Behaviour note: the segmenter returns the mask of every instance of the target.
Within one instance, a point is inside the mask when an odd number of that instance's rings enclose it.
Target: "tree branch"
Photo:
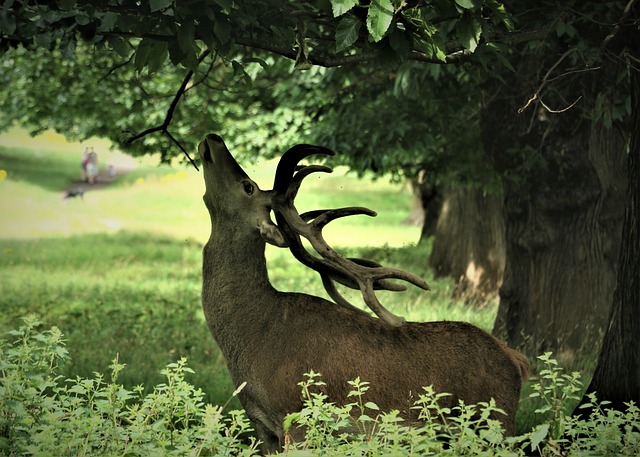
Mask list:
[[[125,143],[130,144],[139,139],[152,133],[161,132],[176,144],[186,156],[194,167],[199,171],[199,169],[194,161],[179,141],[178,141],[169,133],[168,128],[170,125],[175,111],[180,100],[185,92],[190,81],[195,71],[189,70],[176,93],[168,109],[163,123],[157,126],[149,128],[127,139]],[[199,64],[210,54],[210,50],[205,50],[198,60]]]
[[[349,55],[343,55],[331,56],[312,52],[308,53],[307,60],[312,64],[328,68],[342,66],[353,65],[370,61],[377,59],[382,55],[382,51],[370,51]],[[236,37],[235,41],[238,45],[270,52],[292,60],[296,60],[297,54],[293,48],[282,46],[263,40],[241,37]],[[459,63],[469,58],[473,54],[467,50],[461,50],[453,52],[447,55],[445,61],[442,61],[428,56],[421,52],[413,50],[408,55],[409,60],[417,61],[436,64],[448,64]]]

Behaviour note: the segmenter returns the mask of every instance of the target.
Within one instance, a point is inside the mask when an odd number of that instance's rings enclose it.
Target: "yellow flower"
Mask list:
[[[0,169],[0,182],[4,181],[7,178],[8,174],[6,170],[2,169]]]
[[[144,178],[140,177],[135,180],[135,184],[140,184],[144,183]]]

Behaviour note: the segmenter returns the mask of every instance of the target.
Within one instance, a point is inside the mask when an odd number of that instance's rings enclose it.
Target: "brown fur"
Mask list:
[[[417,422],[416,411],[410,409],[425,386],[433,385],[436,391],[454,394],[444,399],[442,406],[456,406],[459,400],[472,404],[493,399],[508,415],[498,417],[508,434],[515,433],[514,421],[521,386],[528,364],[523,356],[479,328],[463,322],[409,322],[399,327],[392,327],[364,312],[347,309],[319,297],[304,294],[278,292],[269,282],[264,254],[265,244],[261,228],[268,224],[271,230],[278,230],[268,219],[270,193],[259,190],[234,161],[219,137],[211,135],[198,148],[203,159],[206,188],[204,199],[211,216],[212,233],[203,253],[203,306],[208,325],[223,353],[235,386],[248,382],[238,396],[248,415],[254,422],[265,453],[280,450],[284,439],[282,424],[285,415],[300,409],[302,405],[299,383],[310,370],[321,373],[330,400],[339,404],[352,402],[346,395],[351,389],[347,382],[358,377],[371,383],[365,399],[375,403],[383,410],[399,409],[406,421]],[[247,182],[256,187],[252,195],[247,194]]]

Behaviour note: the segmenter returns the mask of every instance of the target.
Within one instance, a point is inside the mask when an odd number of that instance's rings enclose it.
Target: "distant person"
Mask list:
[[[86,182],[88,178],[87,171],[88,163],[89,149],[90,148],[86,147],[82,154],[81,169],[81,180],[82,182]]]
[[[98,156],[93,147],[92,146],[88,154],[87,174],[88,178],[89,184],[93,185],[96,182],[98,173]]]

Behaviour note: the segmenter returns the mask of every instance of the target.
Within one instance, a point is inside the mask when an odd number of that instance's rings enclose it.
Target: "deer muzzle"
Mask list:
[[[215,134],[208,134],[203,141],[201,141],[198,147],[198,151],[201,158],[204,162],[213,162],[212,150],[219,148],[226,149],[224,142],[220,136]]]

